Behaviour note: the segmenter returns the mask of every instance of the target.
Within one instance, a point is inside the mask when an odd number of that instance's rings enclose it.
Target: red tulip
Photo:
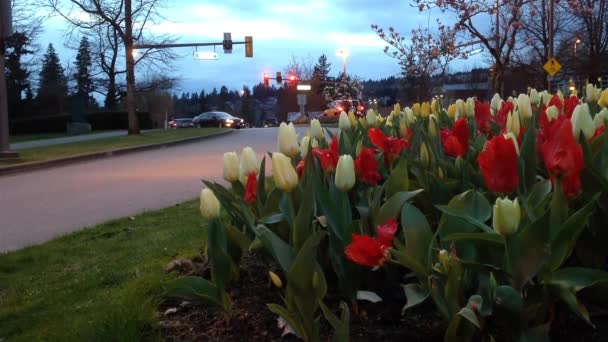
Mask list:
[[[469,131],[468,122],[465,118],[461,118],[456,121],[453,126],[452,130],[444,129],[441,132],[441,140],[446,154],[453,157],[465,156],[468,150],[469,136]]]
[[[553,121],[549,127],[546,127],[543,133],[544,137],[544,141],[541,148],[545,165],[551,176],[559,178],[573,174],[577,174],[583,169],[584,165],[582,154],[582,148],[577,142],[572,133],[573,131],[571,121],[567,119]]]
[[[296,169],[296,171],[298,175],[298,178],[302,178],[303,173],[305,168],[305,159],[303,159],[297,164]]]
[[[476,99],[475,102],[475,118],[477,125],[478,129],[482,132],[489,132],[491,127],[490,122],[494,120],[494,118],[491,113],[490,103],[487,102],[483,103]]]
[[[554,95],[550,100],[547,105],[547,107],[554,106],[556,106],[557,107],[560,114],[564,113],[563,112],[564,105],[561,99],[558,95]]]
[[[376,128],[372,128],[368,130],[368,135],[372,143],[377,147],[384,152],[385,160],[387,164],[395,159],[401,152],[403,148],[409,148],[409,143],[408,139],[410,134],[406,137],[400,139],[393,137],[387,137],[380,129]]]
[[[374,150],[370,148],[362,148],[361,152],[354,162],[355,170],[357,171],[358,179],[364,183],[369,185],[374,186],[381,180],[381,176],[378,171],[378,165],[377,161],[375,157]]]
[[[571,119],[574,110],[579,103],[580,105],[580,101],[578,97],[573,95],[573,96],[568,97],[564,98],[564,114],[565,114],[567,118]]]
[[[339,146],[338,141],[336,137],[334,137],[331,142],[329,148],[325,149],[319,148],[317,147],[312,150],[313,154],[319,158],[322,167],[324,171],[329,173],[334,172],[338,162],[339,158]]]
[[[581,190],[582,186],[579,173],[573,174],[569,176],[563,178],[562,183],[562,188],[566,198],[571,199],[577,197]],[[553,178],[552,180],[553,184],[555,181]]]
[[[257,192],[258,184],[257,175],[255,172],[251,172],[248,176],[246,185],[245,190],[245,198],[244,198],[247,203],[254,203],[257,199]]]
[[[518,175],[518,155],[513,141],[509,138],[500,135],[495,137],[487,143],[483,151],[478,156],[477,160],[485,182],[489,190],[496,193],[510,193],[515,191],[519,182]]]
[[[590,141],[592,141],[596,138],[602,135],[605,131],[605,126],[603,125],[599,127],[598,127],[595,132]]]
[[[371,267],[383,265],[388,259],[389,250],[393,244],[393,239],[397,229],[397,222],[395,219],[391,219],[386,224],[377,226],[377,239],[366,235],[352,234],[352,241],[345,249],[345,254],[349,259],[358,264]]]
[[[514,111],[514,105],[513,103],[509,101],[504,101],[506,102],[503,102],[500,108],[496,114],[495,120],[500,126],[504,128],[506,125],[508,114]]]

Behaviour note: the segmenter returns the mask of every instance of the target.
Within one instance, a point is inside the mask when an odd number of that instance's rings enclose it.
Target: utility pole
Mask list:
[[[4,53],[5,49],[5,38],[12,34],[12,19],[11,4],[9,0],[2,0],[0,3],[0,159],[8,159],[17,158],[18,154],[10,150],[9,137],[8,105],[5,75]]]
[[[133,43],[132,12],[131,0],[125,0],[125,40],[126,62],[126,68],[127,92],[126,101],[129,125],[128,130],[128,135],[135,135],[140,134],[140,131],[138,119],[136,111],[135,94],[135,67]]]
[[[549,0],[548,30],[549,46],[549,58],[550,60],[553,56],[554,50],[554,36],[553,38],[554,31],[553,33],[554,27],[554,0]],[[548,92],[551,93],[552,91],[552,82],[553,76],[548,75],[547,77],[548,83]]]

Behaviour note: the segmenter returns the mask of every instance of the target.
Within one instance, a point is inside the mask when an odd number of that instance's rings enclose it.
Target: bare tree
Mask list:
[[[292,53],[291,59],[288,63],[285,69],[285,73],[288,75],[295,75],[299,79],[304,80],[308,80],[312,79],[313,74],[314,70],[314,63],[312,57],[308,56],[308,58],[300,57],[299,59]]]
[[[106,45],[110,50],[119,51],[116,44],[118,40],[124,53],[126,82],[128,88],[126,103],[129,125],[129,134],[139,134],[140,130],[136,113],[135,84],[135,73],[136,59],[133,52],[134,41],[143,41],[159,43],[164,43],[172,38],[164,37],[160,39],[151,35],[145,27],[149,24],[156,24],[165,18],[161,15],[162,5],[162,0],[120,0],[116,1],[104,0],[47,0],[48,5],[58,14],[70,23],[73,29],[90,30],[95,30],[97,37],[109,38],[110,43]],[[168,57],[168,50],[159,51],[150,49],[142,52],[138,60],[146,59],[150,55],[163,56],[160,59]],[[110,58],[110,64],[117,63],[117,59]],[[161,62],[157,60],[153,65],[160,66]]]

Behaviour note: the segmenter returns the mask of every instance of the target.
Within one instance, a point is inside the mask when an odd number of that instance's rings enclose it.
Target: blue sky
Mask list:
[[[400,74],[397,62],[383,53],[384,43],[369,26],[374,23],[386,28],[392,26],[405,35],[418,26],[426,26],[429,21],[429,13],[421,13],[407,1],[371,0],[312,0],[308,1],[284,0],[234,0],[212,1],[188,0],[167,0],[163,12],[167,20],[149,28],[155,33],[177,35],[180,43],[221,41],[224,32],[231,32],[234,41],[242,41],[247,34],[253,36],[254,46],[254,58],[245,58],[243,45],[235,46],[232,54],[224,54],[218,46],[219,61],[196,61],[192,59],[193,48],[180,48],[175,50],[180,56],[174,63],[175,69],[172,74],[182,79],[178,91],[198,91],[226,85],[230,88],[239,88],[245,85],[251,86],[261,81],[263,72],[283,71],[293,55],[315,63],[320,55],[325,53],[332,64],[331,73],[335,75],[342,69],[342,58],[335,55],[338,49],[345,48],[350,52],[347,62],[347,72],[365,79],[376,79]],[[51,41],[57,47],[64,63],[74,58],[75,52],[64,48],[65,24],[60,17],[53,17],[45,24],[45,32],[40,38],[40,44],[44,47]],[[478,57],[464,61],[454,61],[451,66],[451,70],[461,70],[484,65],[482,58]],[[213,48],[199,48],[199,50],[213,51]],[[429,24],[434,25],[432,16]]]

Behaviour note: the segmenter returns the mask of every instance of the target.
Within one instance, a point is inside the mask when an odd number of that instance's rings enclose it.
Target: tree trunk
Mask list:
[[[105,104],[106,110],[115,110],[117,105],[116,92],[116,83],[115,74],[113,73],[109,73],[108,81],[107,96],[106,94]]]
[[[135,63],[133,53],[132,15],[131,8],[131,0],[125,0],[125,27],[126,29],[124,42],[126,55],[126,70],[127,92],[127,96],[126,101],[128,117],[128,135],[136,135],[140,134],[140,131],[138,119],[136,111],[135,96]]]

